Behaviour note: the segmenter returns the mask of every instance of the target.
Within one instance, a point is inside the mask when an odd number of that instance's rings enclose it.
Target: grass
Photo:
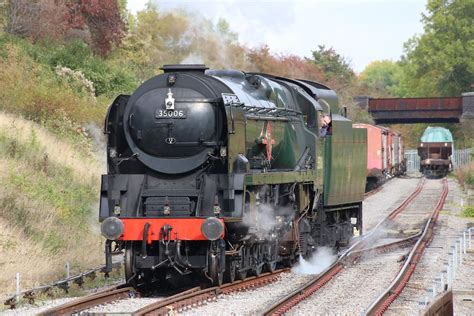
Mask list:
[[[463,166],[462,168],[456,169],[454,173],[459,182],[463,187],[465,186],[474,188],[474,160],[472,160],[469,165]]]
[[[0,295],[14,292],[14,275],[20,271],[23,289],[53,281],[63,277],[65,263],[70,262],[73,273],[95,266],[103,262],[103,241],[98,232],[97,215],[100,175],[103,171],[104,165],[90,146],[80,147],[56,136],[38,124],[13,115],[0,113],[0,270]]]

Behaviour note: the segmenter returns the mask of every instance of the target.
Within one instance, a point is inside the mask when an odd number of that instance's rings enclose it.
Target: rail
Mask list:
[[[89,308],[102,304],[109,303],[116,300],[123,299],[131,297],[138,297],[139,293],[135,291],[132,287],[128,287],[124,284],[108,288],[104,290],[72,301],[49,309],[39,314],[43,316],[50,315],[69,315],[74,313],[78,313]]]
[[[265,273],[257,277],[250,277],[243,280],[223,285],[219,287],[213,287],[183,294],[181,293],[155,303],[153,303],[133,313],[134,316],[153,315],[167,315],[171,312],[186,308],[193,305],[202,303],[206,301],[211,300],[222,294],[227,294],[238,291],[264,286],[275,281],[281,273],[289,271],[291,269],[287,268]]]
[[[394,300],[398,297],[405,287],[414,271],[423,254],[424,250],[433,237],[433,229],[440,212],[443,206],[448,193],[448,186],[446,178],[443,181],[443,190],[437,204],[430,217],[425,225],[422,235],[410,253],[404,265],[396,277],[386,290],[372,303],[366,311],[366,315],[382,315],[389,307]]]

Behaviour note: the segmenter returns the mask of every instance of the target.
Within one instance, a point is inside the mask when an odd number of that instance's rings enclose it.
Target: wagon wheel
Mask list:
[[[212,285],[215,286],[220,286],[223,284],[224,274],[220,267],[221,263],[217,254],[210,254],[209,257],[209,275],[212,280]]]
[[[266,262],[265,265],[265,270],[269,272],[274,272],[276,269],[277,263],[276,261],[272,261],[270,262]]]
[[[262,272],[263,264],[259,263],[258,263],[252,268],[252,272],[255,276],[259,276]]]
[[[224,276],[224,278],[225,282],[232,283],[235,281],[236,277],[236,269],[237,265],[235,261],[230,259],[228,260],[226,260],[226,270]]]
[[[246,278],[247,274],[247,270],[241,271],[237,270],[236,273],[236,275],[237,279],[242,280],[244,280]]]
[[[136,270],[135,263],[135,255],[136,247],[135,247],[133,242],[127,242],[125,245],[124,265],[125,273],[125,279],[127,283],[134,287],[138,286],[138,274]]]

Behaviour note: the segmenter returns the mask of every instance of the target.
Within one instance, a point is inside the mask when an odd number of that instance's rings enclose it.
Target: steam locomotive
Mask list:
[[[210,70],[204,65],[164,65],[163,73],[145,82],[131,95],[119,95],[109,108],[105,123],[108,170],[102,177],[100,210],[101,232],[107,239],[105,245],[106,269],[111,270],[112,255],[124,252],[126,282],[136,286],[152,282],[171,284],[183,276],[200,277],[209,284],[217,285],[275,269],[279,265],[291,265],[300,255],[307,256],[319,245],[338,247],[348,244],[354,233],[362,233],[362,203],[366,178],[367,154],[367,130],[352,128],[352,123],[339,108],[337,96],[333,90],[316,82],[231,70]],[[324,114],[331,118],[329,129],[319,134],[319,118]]]
[[[420,157],[420,172],[424,174],[427,177],[444,177],[448,172],[452,170],[452,166],[451,157],[453,149],[453,138],[451,133],[448,129],[440,127],[427,127],[424,132],[420,140],[420,143],[418,147],[418,154]]]

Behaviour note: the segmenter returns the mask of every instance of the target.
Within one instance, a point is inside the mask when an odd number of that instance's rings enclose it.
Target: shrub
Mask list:
[[[73,86],[68,82],[60,78],[49,66],[38,63],[29,56],[15,43],[7,43],[0,51],[0,55],[7,55],[0,60],[0,110],[18,114],[41,124],[57,134],[64,136],[71,136],[77,139],[84,138],[77,131],[86,124],[92,122],[100,126],[103,120],[108,103],[101,99],[97,101],[88,94],[78,92],[78,88]]]
[[[465,207],[463,211],[462,216],[467,217],[474,217],[474,206],[470,205],[472,206],[469,206]]]

